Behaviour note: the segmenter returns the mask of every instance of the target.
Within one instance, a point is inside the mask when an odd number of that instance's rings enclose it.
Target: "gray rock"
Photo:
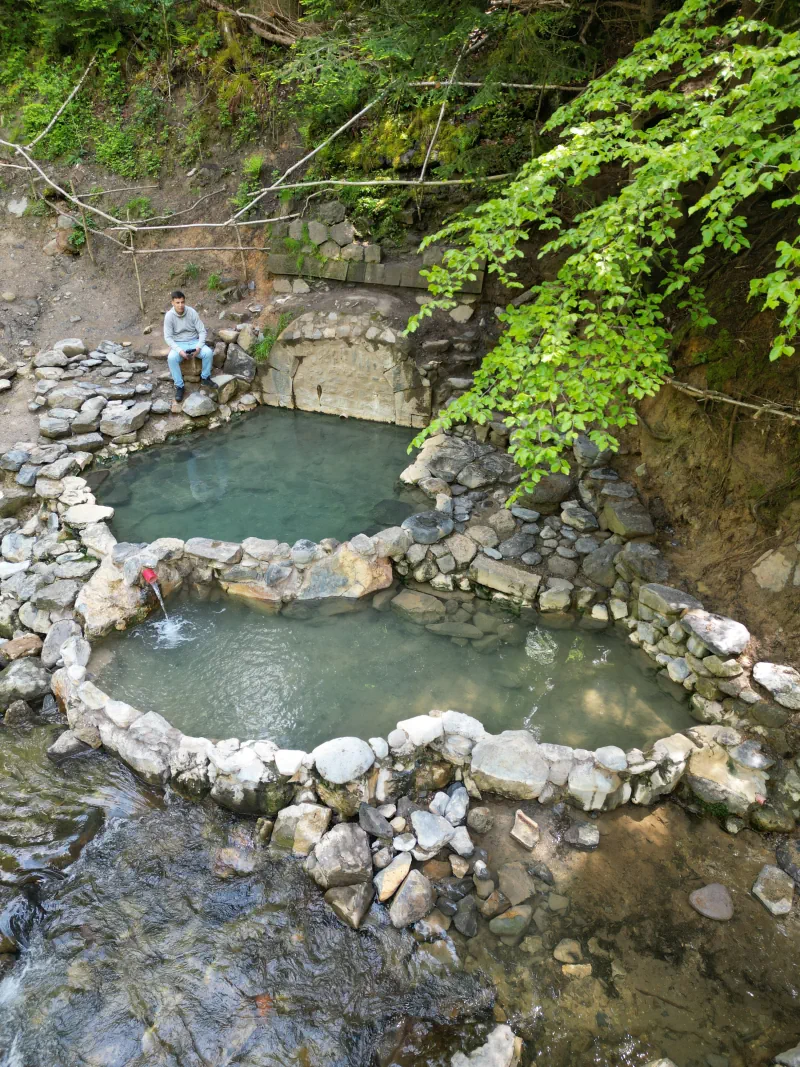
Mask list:
[[[255,378],[256,370],[256,361],[250,356],[237,344],[233,343],[228,346],[227,355],[222,369],[224,374],[242,378],[249,382]]]
[[[0,469],[14,473],[18,472],[24,464],[28,463],[30,459],[30,452],[20,449],[11,449],[0,458]]]
[[[461,826],[465,821],[469,807],[469,795],[467,790],[463,785],[459,784],[452,788],[445,812],[444,817],[454,826]]]
[[[313,803],[299,803],[282,808],[276,816],[269,847],[290,850],[297,856],[307,856],[320,841],[327,830],[332,816],[331,808]]]
[[[603,467],[610,462],[613,454],[609,449],[601,450],[586,434],[580,433],[573,444],[573,452],[577,461],[582,468],[594,468]]]
[[[617,579],[617,573],[615,565],[615,560],[620,551],[619,545],[604,544],[585,555],[581,565],[584,574],[592,581],[607,588],[611,588]],[[576,550],[581,551],[577,547],[580,542],[576,542]]]
[[[454,528],[454,522],[450,517],[439,511],[427,511],[410,516],[402,522],[401,528],[409,532],[417,544],[434,544],[453,532]]]
[[[56,439],[68,436],[71,432],[70,421],[63,419],[56,418],[51,415],[44,415],[39,417],[39,432],[41,436],[50,439]]]
[[[5,709],[16,700],[28,701],[40,699],[50,692],[51,677],[38,658],[26,657],[12,662],[9,666],[0,672],[0,708]]]
[[[369,883],[361,883],[356,885],[330,888],[324,895],[324,900],[339,918],[354,930],[359,929],[371,906],[374,896],[373,886]]]
[[[241,560],[242,552],[242,546],[237,543],[213,540],[207,538],[197,537],[186,540],[185,547],[186,554],[213,563],[224,565],[232,565],[237,563]]]
[[[792,907],[794,888],[794,881],[789,875],[778,867],[773,865],[764,865],[760,871],[752,888],[752,892],[764,905],[771,914],[776,916],[788,914]]]
[[[798,1045],[779,1054],[774,1059],[774,1063],[782,1066],[780,1067],[800,1067],[800,1043]]]
[[[474,832],[480,834],[488,833],[494,827],[494,817],[489,808],[480,806],[471,808],[467,816],[467,826]]]
[[[472,753],[472,778],[479,789],[485,789],[513,799],[536,799],[547,782],[549,767],[539,750],[539,745],[528,731],[505,731],[496,736],[485,738],[477,743]]]
[[[572,475],[558,474],[550,474],[541,478],[528,498],[533,504],[558,504],[567,498],[575,487],[575,479]]]
[[[459,473],[457,477],[458,483],[469,489],[475,489],[494,484],[498,482],[511,485],[519,481],[521,472],[514,461],[507,453],[497,452],[490,452],[467,464]]]
[[[372,860],[367,835],[364,830],[352,823],[339,823],[323,836],[306,861],[305,870],[323,890],[339,886],[348,886],[371,881],[372,875]]]
[[[33,606],[40,610],[57,611],[71,607],[74,603],[80,588],[77,582],[69,580],[59,580],[37,590],[30,599]]]
[[[211,398],[198,391],[190,394],[182,404],[182,412],[186,415],[192,418],[204,417],[210,415],[217,410],[217,405]],[[101,430],[104,428],[101,423]]]
[[[600,840],[600,835],[597,826],[589,822],[581,822],[571,824],[564,836],[565,843],[575,848],[586,851],[593,850],[599,846]]]
[[[434,903],[434,892],[431,883],[420,871],[412,870],[407,876],[400,888],[396,893],[389,911],[390,920],[395,928],[402,928],[410,925],[424,918],[432,910]]]
[[[411,823],[420,848],[427,851],[435,852],[451,841],[455,831],[453,825],[443,818],[428,811],[414,811],[411,815]]]
[[[498,546],[498,550],[503,558],[514,558],[523,556],[534,548],[536,540],[534,535],[517,532],[510,537],[503,541]]]
[[[562,512],[561,517],[562,522],[569,527],[583,533],[598,529],[599,524],[595,516],[589,511],[578,506],[570,507],[565,507]]]
[[[522,904],[507,909],[501,914],[491,919],[489,923],[489,929],[491,933],[500,938],[506,937],[513,938],[521,937],[530,925],[533,909],[531,905]]]
[[[16,700],[11,703],[6,710],[3,721],[5,726],[9,727],[14,726],[31,725],[35,723],[36,719],[36,715],[32,707],[25,700]]]
[[[694,597],[678,589],[656,583],[649,583],[641,586],[639,594],[639,602],[655,612],[668,616],[678,615],[687,610],[703,610],[702,603]]]
[[[729,921],[734,915],[733,903],[730,894],[726,887],[719,883],[710,883],[704,887],[696,890],[689,895],[689,903],[700,915],[719,921]]]
[[[394,834],[393,830],[387,819],[377,811],[377,809],[363,802],[359,808],[359,824],[368,834],[381,840],[390,842]]]
[[[4,559],[12,563],[20,563],[31,560],[35,541],[33,537],[27,537],[19,530],[14,530],[3,537],[0,543],[0,553]]]
[[[651,518],[646,508],[637,500],[607,500],[602,513],[608,528],[627,539],[629,538],[652,535],[655,531]]]
[[[737,656],[744,650],[750,639],[749,631],[740,623],[725,617],[701,610],[691,610],[679,620],[684,631],[697,637],[714,653],[721,657]]]
[[[762,661],[755,664],[753,671],[754,680],[770,692],[778,704],[792,710],[800,710],[800,672],[789,666]]]
[[[101,433],[114,438],[137,431],[143,426],[149,415],[151,408],[150,402],[139,402],[128,408],[117,408],[105,407],[99,428]]]
[[[58,762],[71,756],[80,754],[84,752],[92,751],[91,746],[82,741],[70,730],[64,730],[59,736],[47,749],[47,756],[54,762]]]
[[[44,667],[51,669],[55,667],[61,656],[62,647],[70,638],[81,637],[82,633],[80,626],[72,620],[62,620],[53,624],[44,641],[41,653],[41,660]]]
[[[358,779],[364,775],[374,763],[375,755],[370,746],[361,739],[353,737],[344,737],[330,740],[316,747],[312,753],[318,773],[330,783],[340,785]]]
[[[453,919],[453,924],[460,933],[467,938],[472,938],[476,936],[478,931],[478,916],[477,903],[474,896],[470,894],[463,897],[458,901],[456,913]]]
[[[100,433],[91,432],[87,433],[82,433],[67,440],[66,445],[71,452],[86,452],[93,453],[104,447],[105,441]],[[73,433],[76,425],[73,421]]]

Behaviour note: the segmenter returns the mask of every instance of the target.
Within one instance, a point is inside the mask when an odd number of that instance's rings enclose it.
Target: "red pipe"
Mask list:
[[[152,585],[158,581],[157,575],[155,571],[150,568],[144,567],[141,572],[143,578],[148,584]]]

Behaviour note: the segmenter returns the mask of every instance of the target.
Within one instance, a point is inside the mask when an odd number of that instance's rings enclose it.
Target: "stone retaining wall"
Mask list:
[[[106,523],[114,511],[97,505],[84,478],[66,474],[35,517],[21,524],[12,516],[2,520],[0,587],[0,656],[10,663],[0,674],[0,708],[17,699],[40,699],[52,685],[72,730],[58,747],[106,744],[148,780],[211,796],[234,811],[272,815],[299,790],[311,788],[343,815],[361,804],[388,801],[414,782],[417,789],[460,778],[476,796],[481,789],[547,802],[563,799],[584,810],[607,810],[627,801],[646,804],[678,788],[731,819],[730,828],[791,829],[800,809],[800,779],[790,748],[800,706],[800,675],[790,667],[753,661],[751,637],[743,625],[707,612],[696,599],[665,583],[667,565],[645,537],[653,527],[632,486],[626,486],[585,441],[578,442],[574,475],[546,478],[523,505],[504,506],[519,476],[507,454],[470,434],[431,438],[402,477],[430,494],[436,507],[376,536],[289,545],[253,537],[240,544],[163,538],[149,545],[117,544]],[[216,582],[227,593],[254,598],[278,611],[287,603],[379,594],[400,614],[447,638],[488,650],[503,641],[502,627],[485,626],[480,601],[515,609],[525,621],[596,628],[615,627],[661,670],[664,683],[685,693],[699,726],[660,741],[643,752],[607,746],[591,751],[535,741],[526,731],[509,731],[491,739],[477,720],[454,711],[435,711],[400,723],[388,739],[335,741],[349,774],[319,761],[319,753],[286,753],[267,740],[187,738],[154,712],[144,714],[100,691],[86,673],[91,639],[142,618],[154,604],[140,576],[144,566],[153,567],[166,594],[184,585],[200,589]],[[392,566],[407,587],[392,589]]]

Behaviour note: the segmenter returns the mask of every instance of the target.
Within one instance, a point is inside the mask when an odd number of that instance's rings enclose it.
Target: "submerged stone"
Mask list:
[[[733,903],[730,894],[726,887],[719,883],[710,883],[704,887],[693,891],[689,896],[689,903],[700,915],[719,921],[729,921],[734,915]]]

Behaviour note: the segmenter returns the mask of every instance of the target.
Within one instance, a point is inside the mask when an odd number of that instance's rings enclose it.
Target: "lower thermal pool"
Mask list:
[[[369,606],[337,615],[341,603],[329,602],[315,609],[293,605],[291,614],[269,615],[245,602],[229,597],[214,600],[169,602],[170,620],[157,615],[126,632],[110,636],[96,651],[90,665],[105,691],[145,711],[158,711],[185,734],[213,737],[267,738],[285,746],[309,748],[336,735],[386,736],[398,720],[436,708],[454,708],[477,716],[490,732],[526,727],[543,740],[590,748],[604,744],[637,747],[691,725],[687,708],[662,691],[652,674],[644,674],[629,647],[615,634],[515,626],[514,643],[483,654]]]
[[[119,541],[148,542],[167,536],[187,539],[196,535],[237,542],[250,535],[292,542],[302,538],[334,537],[342,541],[359,532],[370,533],[399,523],[410,514],[429,506],[420,492],[400,488],[397,475],[411,461],[407,450],[415,432],[409,428],[269,407],[229,425],[131,457],[103,474],[96,490],[99,502],[116,508],[112,528]]]

